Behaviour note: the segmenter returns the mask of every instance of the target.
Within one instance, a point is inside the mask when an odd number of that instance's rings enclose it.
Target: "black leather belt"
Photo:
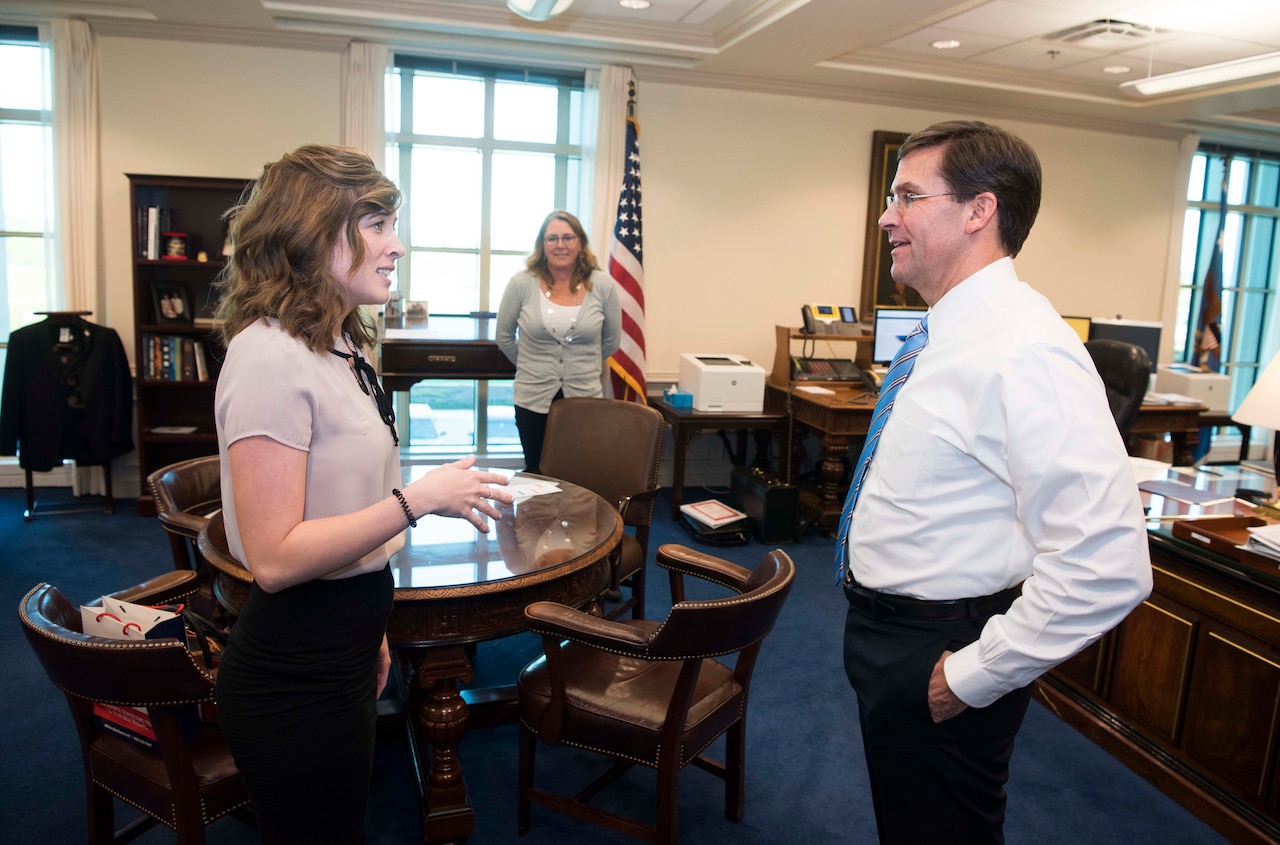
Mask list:
[[[853,580],[851,572],[846,568],[843,580],[843,588],[850,605],[869,615],[879,618],[895,618],[946,621],[953,621],[977,619],[1004,612],[1021,593],[1021,584],[1006,589],[996,594],[973,598],[950,600],[926,600],[874,591],[861,586]]]

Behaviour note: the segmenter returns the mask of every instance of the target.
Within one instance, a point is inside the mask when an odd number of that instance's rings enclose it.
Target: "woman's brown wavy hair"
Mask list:
[[[378,338],[374,318],[362,308],[347,306],[344,282],[333,275],[330,265],[339,237],[345,237],[351,251],[353,269],[365,258],[365,246],[356,224],[365,215],[393,213],[402,201],[399,189],[376,169],[371,159],[359,149],[337,146],[306,145],[267,165],[238,205],[227,212],[233,251],[217,282],[223,294],[217,313],[220,337],[224,344],[257,319],[276,317],[282,329],[318,353],[330,349],[339,330],[348,334],[358,347],[368,350]]]

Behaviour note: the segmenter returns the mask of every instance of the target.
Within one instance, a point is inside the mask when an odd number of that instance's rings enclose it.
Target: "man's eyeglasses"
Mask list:
[[[910,210],[915,201],[928,198],[948,196],[960,196],[961,194],[955,193],[913,194],[900,192],[891,194],[886,197],[886,204],[887,208],[892,208],[897,207],[902,213]]]
[[[388,427],[393,438],[394,445],[398,446],[399,442],[398,435],[395,425],[395,416],[392,404],[377,379],[377,374],[371,365],[358,353],[349,354],[341,352],[335,349],[330,349],[331,353],[353,363],[356,380],[361,389],[366,395],[370,395],[371,390],[379,413],[383,421]]]
[[[566,234],[564,235],[548,235],[544,237],[544,243],[549,246],[556,246],[559,242],[567,246],[572,246],[579,238],[574,234]]]

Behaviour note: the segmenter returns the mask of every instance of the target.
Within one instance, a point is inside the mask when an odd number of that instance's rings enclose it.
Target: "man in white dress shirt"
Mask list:
[[[1002,129],[974,121],[950,121],[917,132],[903,143],[887,209],[878,222],[888,235],[894,280],[918,292],[928,306],[927,342],[896,398],[856,500],[841,571],[849,606],[844,639],[845,669],[856,695],[881,843],[1002,842],[1008,764],[1035,678],[1097,640],[1150,594],[1151,572],[1140,497],[1099,377],[1081,342],[1044,297],[1017,279],[1013,264],[1040,208],[1040,161],[1027,143]]]

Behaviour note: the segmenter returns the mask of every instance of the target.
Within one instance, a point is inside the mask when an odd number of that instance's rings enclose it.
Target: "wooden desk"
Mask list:
[[[1170,433],[1173,450],[1173,464],[1180,466],[1190,465],[1199,443],[1199,431],[1202,425],[1201,414],[1208,410],[1204,405],[1151,405],[1143,404],[1130,431],[1130,435]]]
[[[406,731],[414,757],[422,810],[424,842],[455,842],[466,838],[474,830],[474,813],[468,798],[458,751],[469,722],[469,704],[458,686],[474,677],[465,645],[525,631],[524,609],[530,602],[546,600],[579,607],[591,604],[609,583],[609,556],[622,540],[622,521],[615,507],[589,490],[561,481],[561,493],[530,498],[502,510],[487,535],[459,519],[424,517],[408,533],[408,543],[390,562],[396,584],[394,604],[387,632],[389,643],[401,660],[410,662],[417,685],[407,692],[410,705]],[[212,565],[214,594],[234,614],[247,601],[253,576],[228,553],[222,513],[218,511],[200,532],[197,545]],[[430,468],[414,467],[415,474]]]
[[[1153,594],[1100,641],[1037,680],[1036,696],[1054,713],[1232,841],[1257,845],[1280,841],[1280,566],[1259,557],[1236,560],[1174,536],[1170,522],[1148,522],[1154,581]],[[1229,494],[1237,487],[1264,487],[1271,479],[1222,465],[1228,477],[1199,473],[1166,473],[1172,478]],[[1200,507],[1142,494],[1156,505],[1152,513],[1230,513],[1241,509],[1233,503]]]
[[[816,488],[800,487],[801,507],[814,518],[819,529],[831,531],[838,521],[849,479],[846,464],[849,460],[850,445],[867,434],[875,398],[858,387],[840,384],[822,385],[835,392],[829,395],[807,393],[770,382],[765,387],[765,411],[786,416],[789,394],[796,424],[793,437],[803,437],[808,429],[820,437],[819,482]],[[1170,432],[1174,448],[1174,464],[1183,465],[1191,464],[1193,452],[1199,441],[1200,415],[1205,406],[1143,405],[1131,430],[1131,434]]]
[[[757,430],[757,447],[753,465],[767,469],[768,457],[767,441],[770,433],[779,430],[786,420],[785,414],[769,412],[716,413],[676,409],[663,399],[649,399],[650,405],[660,412],[672,429],[675,454],[673,472],[672,518],[678,520],[683,497],[686,455],[689,445],[701,434],[707,431],[737,430],[738,436],[734,465],[744,465],[746,461],[746,431]]]
[[[426,320],[407,319],[387,327],[388,337],[382,341],[380,368],[384,389],[388,391],[407,391],[418,381],[426,379],[514,379],[515,366],[499,349],[494,338],[496,318],[479,319],[467,317],[433,316]]]

